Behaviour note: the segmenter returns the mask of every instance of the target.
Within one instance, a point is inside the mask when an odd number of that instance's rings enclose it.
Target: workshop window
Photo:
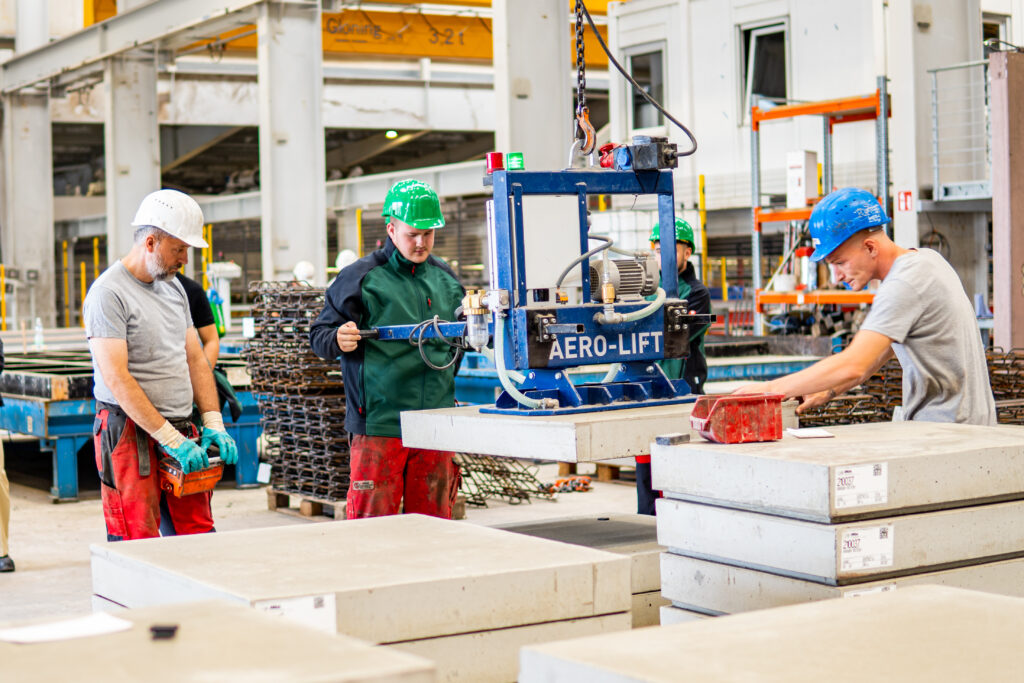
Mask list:
[[[648,45],[627,54],[629,72],[635,81],[655,100],[664,106],[665,82],[664,49],[651,49]],[[631,130],[652,128],[664,125],[663,114],[631,86],[627,84],[631,106],[629,126]]]
[[[984,13],[982,23],[982,33],[984,57],[987,59],[991,52],[1005,50],[1010,46],[1007,44],[1009,31],[1008,30],[1010,17],[1004,15],[989,13]]]
[[[780,23],[740,28],[741,46],[741,75],[743,112],[740,120],[747,124],[752,107],[776,104],[785,104],[788,98],[788,38],[787,23]]]

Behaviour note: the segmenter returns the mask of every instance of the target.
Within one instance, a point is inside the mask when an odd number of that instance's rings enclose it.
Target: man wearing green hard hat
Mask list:
[[[452,348],[441,339],[425,339],[421,351],[438,370],[428,368],[415,345],[360,338],[358,330],[382,326],[416,324],[437,316],[442,320],[453,320],[465,292],[447,263],[431,255],[436,230],[445,226],[437,193],[428,185],[415,179],[397,182],[386,195],[382,215],[388,220],[385,246],[343,268],[327,290],[323,310],[310,328],[310,344],[320,358],[341,360],[346,396],[345,428],[351,441],[350,486],[347,498],[348,519],[396,514],[401,511],[450,518],[459,477],[452,453],[403,447],[399,417],[400,412],[454,406],[454,376],[457,370]]]
[[[695,249],[694,230],[685,220],[675,218],[675,243],[678,272],[678,298],[687,300],[689,311],[700,314],[710,314],[710,296],[707,289],[697,277],[694,266],[689,260]],[[707,330],[706,325],[690,330],[689,356],[685,359],[666,359],[658,363],[670,379],[685,379],[694,394],[704,394],[703,386],[707,376],[707,365],[704,353],[704,336]],[[654,515],[657,494],[652,488],[650,455],[636,456],[636,477],[638,514]],[[655,224],[650,235],[651,248],[660,256],[661,242],[660,224]]]

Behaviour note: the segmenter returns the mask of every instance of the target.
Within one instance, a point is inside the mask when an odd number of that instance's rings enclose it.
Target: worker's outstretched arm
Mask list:
[[[325,292],[325,306],[310,326],[310,346],[314,353],[325,360],[335,360],[341,357],[341,353],[350,353],[356,350],[358,339],[357,329],[363,314],[362,291],[362,282],[368,271],[378,264],[370,260],[362,259],[342,270]],[[344,326],[346,331],[339,331]]]
[[[862,329],[854,337],[848,347],[841,352],[828,357],[801,371],[767,382],[743,386],[734,393],[782,393],[786,398],[799,397],[809,397],[831,390],[838,394],[858,384],[869,377],[891,357],[891,339],[879,333]],[[815,397],[814,406],[824,402]]]

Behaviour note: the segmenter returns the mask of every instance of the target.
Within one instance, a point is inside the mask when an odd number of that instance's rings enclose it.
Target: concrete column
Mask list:
[[[326,283],[327,250],[324,129],[321,106],[323,85],[321,13],[318,2],[304,7],[286,3],[268,2],[261,5],[258,21],[258,70],[260,125],[259,132],[261,201],[262,267],[264,279],[289,279],[297,262],[305,260],[314,263],[316,284]]]
[[[15,328],[22,319],[32,325],[33,315],[41,318],[44,326],[53,327],[56,321],[54,281],[55,266],[54,247],[52,145],[49,104],[49,96],[17,93],[4,97],[3,138],[5,177],[2,241],[2,258],[7,269],[17,269],[16,308],[19,320],[12,320],[8,323]]]
[[[359,249],[359,235],[360,209],[350,208],[336,212],[337,227],[336,234],[337,243],[339,251],[346,249],[350,249],[358,255]]]
[[[915,86],[917,79],[927,77],[920,67],[914,38],[918,29],[913,16],[914,4],[907,2],[888,3],[887,58],[892,108],[889,137],[892,191],[895,197],[901,192],[911,191],[914,209],[907,211],[894,210],[892,235],[895,242],[904,248],[916,248],[919,243],[918,213],[916,207],[919,196],[919,177],[917,128],[920,118],[918,108],[928,101],[919,102]]]
[[[111,58],[106,61],[104,69],[105,86],[104,90],[106,119],[104,128],[107,234],[107,258],[110,263],[124,255],[131,247],[133,232],[131,222],[140,202],[145,195],[160,188],[160,141],[157,114],[157,78],[155,62],[152,57],[144,54],[131,54]]]
[[[28,90],[3,97],[3,129],[2,140],[4,173],[3,179],[0,244],[4,266],[18,270],[15,293],[8,303],[9,323],[16,328],[21,320],[32,326],[34,316],[41,318],[45,326],[53,326],[56,321],[54,282],[55,264],[54,251],[52,142],[48,92]],[[49,37],[47,4],[32,0],[19,0],[17,4],[16,52],[29,51],[48,42]]]
[[[572,67],[568,5],[564,0],[495,0],[492,4],[496,110],[495,149],[506,152],[517,151],[524,153],[526,168],[534,170],[552,170],[566,168],[571,141],[573,108],[571,76]]]
[[[994,345],[1006,349],[1024,347],[1024,160],[1024,54],[1012,52],[996,52],[989,57],[989,71],[991,82],[992,178],[993,239]]]

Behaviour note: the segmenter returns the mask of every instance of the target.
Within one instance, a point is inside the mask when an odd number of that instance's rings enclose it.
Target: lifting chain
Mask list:
[[[585,155],[591,154],[594,150],[596,139],[595,131],[589,119],[589,110],[586,104],[586,67],[584,49],[584,29],[583,0],[575,0],[576,48],[577,82],[577,100],[574,118],[575,124],[575,138],[581,142],[580,152]]]

